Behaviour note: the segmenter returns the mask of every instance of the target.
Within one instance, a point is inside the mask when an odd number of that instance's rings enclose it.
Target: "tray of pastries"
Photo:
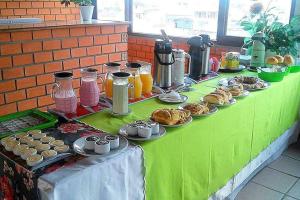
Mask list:
[[[189,110],[175,109],[158,109],[153,112],[151,116],[151,120],[160,124],[165,127],[177,127],[189,124],[192,120],[191,112]]]
[[[215,91],[203,97],[201,100],[202,101],[206,102],[206,103],[214,105],[219,107],[228,106],[232,105],[236,103],[236,99],[233,98],[231,93],[227,90],[224,90],[220,88],[217,88]]]
[[[249,91],[253,91],[262,90],[268,88],[270,85],[270,83],[266,82],[261,79],[257,77],[249,76],[236,76],[232,78],[224,78],[220,80],[219,81],[219,85],[224,86],[236,85],[241,84],[243,85],[243,89]]]
[[[202,101],[203,102],[195,103],[189,103],[181,105],[177,108],[181,109],[188,110],[191,112],[191,116],[194,117],[202,117],[211,115],[217,112],[218,110],[219,109],[215,106]]]
[[[119,131],[119,134],[124,136],[125,137],[130,140],[138,141],[142,141],[153,140],[157,139],[165,135],[166,131],[164,127],[158,123],[156,122],[139,120],[132,123],[128,124],[127,124],[121,127]]]
[[[227,91],[231,93],[232,97],[237,98],[242,98],[247,96],[251,93],[249,91],[245,90],[242,84],[238,84],[234,85],[229,85],[225,87],[226,86],[222,86],[217,89]]]

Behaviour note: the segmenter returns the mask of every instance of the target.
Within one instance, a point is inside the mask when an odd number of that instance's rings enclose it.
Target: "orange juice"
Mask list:
[[[109,78],[105,80],[105,91],[106,97],[111,98],[112,98],[112,92],[113,80]]]
[[[140,74],[140,76],[142,83],[142,91],[143,95],[147,95],[151,94],[153,83],[153,79],[151,74]]]
[[[140,98],[141,98],[142,94],[142,83],[141,79],[139,75],[134,76],[136,77],[130,76],[128,80],[130,84],[134,85],[134,97],[135,99]],[[129,88],[129,98],[131,98],[131,88]]]

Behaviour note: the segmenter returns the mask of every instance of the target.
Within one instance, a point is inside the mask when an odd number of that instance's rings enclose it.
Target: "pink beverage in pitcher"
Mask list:
[[[97,70],[92,68],[86,68],[88,69],[83,69],[81,70],[82,76],[82,80],[80,89],[79,94],[80,92],[80,99],[81,105],[86,106],[91,106],[89,107],[96,106],[99,102],[100,91],[97,82]]]
[[[69,72],[58,72],[60,73],[55,73],[55,78],[56,82],[53,87],[52,94],[52,98],[54,99],[56,107],[57,110],[62,112],[65,113],[76,113],[77,105],[77,98],[72,86],[72,78],[73,74]]]

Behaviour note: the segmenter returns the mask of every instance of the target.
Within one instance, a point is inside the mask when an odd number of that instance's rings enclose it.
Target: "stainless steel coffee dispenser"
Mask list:
[[[202,34],[202,35],[191,37],[187,42],[190,46],[189,55],[190,53],[191,59],[191,67],[190,78],[191,78],[198,81],[199,77],[207,75],[209,72],[210,65],[209,61],[210,53],[210,47],[214,45],[210,39],[209,35]]]

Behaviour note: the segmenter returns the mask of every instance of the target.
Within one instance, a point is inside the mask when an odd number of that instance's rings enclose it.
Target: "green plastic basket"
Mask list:
[[[291,66],[290,69],[290,73],[295,73],[300,72],[300,66]]]
[[[27,116],[33,115],[39,117],[39,118],[44,120],[44,122],[40,124],[37,124],[37,125],[25,128],[19,130],[14,132],[13,131],[5,132],[1,132],[0,135],[0,139],[11,135],[16,134],[27,131],[37,129],[45,129],[54,126],[57,122],[58,121],[57,117],[49,113],[43,112],[37,109],[31,109],[33,110],[29,110],[15,113],[7,115],[0,117],[0,123],[11,120],[16,119]]]
[[[281,69],[283,70],[279,72],[273,72],[268,70],[271,70],[271,68],[258,68],[258,76],[259,78],[268,82],[279,82],[283,80],[286,75],[287,71],[287,69],[285,67]]]

